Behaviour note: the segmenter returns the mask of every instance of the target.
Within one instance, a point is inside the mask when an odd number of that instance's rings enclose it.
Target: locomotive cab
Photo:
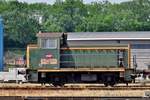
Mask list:
[[[38,33],[37,36],[38,37],[38,41],[37,45],[28,45],[27,50],[27,65],[29,72],[28,70],[29,76],[29,80],[34,82],[39,82],[43,77],[42,81],[45,78],[47,73],[43,72],[38,72],[38,70],[47,69],[59,69],[60,64],[59,63],[60,55],[59,57],[60,53],[59,51],[60,49],[60,41],[62,37],[62,34],[64,33],[50,33],[52,34],[46,33]]]

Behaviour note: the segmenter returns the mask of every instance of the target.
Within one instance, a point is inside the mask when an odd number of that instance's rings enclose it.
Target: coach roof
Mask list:
[[[68,33],[68,37],[67,40],[150,40],[150,31],[145,32],[143,31],[139,31],[137,32],[76,32]]]

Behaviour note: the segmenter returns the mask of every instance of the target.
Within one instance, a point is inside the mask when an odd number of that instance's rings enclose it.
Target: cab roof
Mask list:
[[[41,32],[37,33],[36,37],[37,36],[39,38],[57,38],[62,36],[64,34],[62,33],[53,33],[55,32],[49,33],[51,32],[47,33],[39,33]]]

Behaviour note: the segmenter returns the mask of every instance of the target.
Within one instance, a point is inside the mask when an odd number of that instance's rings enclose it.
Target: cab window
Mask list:
[[[55,39],[41,39],[41,46],[42,48],[55,49],[57,48],[57,40]]]

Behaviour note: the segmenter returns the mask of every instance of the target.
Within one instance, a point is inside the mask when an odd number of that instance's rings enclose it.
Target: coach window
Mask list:
[[[41,47],[47,49],[56,49],[57,47],[57,39],[41,39]]]

